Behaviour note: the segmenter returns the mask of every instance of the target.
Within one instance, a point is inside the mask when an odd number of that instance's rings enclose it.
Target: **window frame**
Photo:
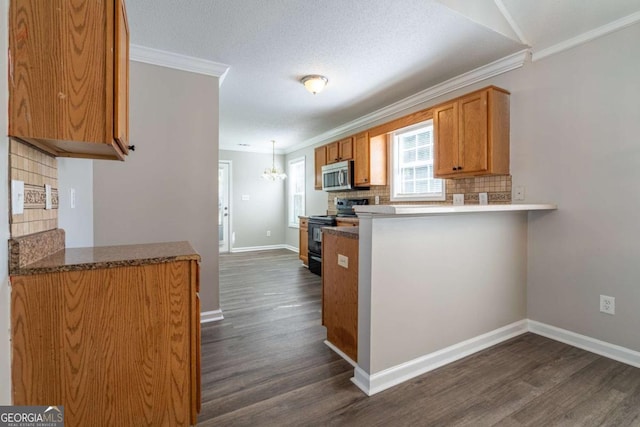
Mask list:
[[[289,160],[287,163],[287,173],[288,177],[287,192],[287,223],[290,228],[299,228],[299,216],[304,216],[306,212],[306,155]],[[302,187],[303,189],[302,193],[293,193],[294,181],[292,172],[291,174],[292,166],[298,163],[302,163]],[[294,198],[296,194],[302,194],[302,208],[300,214],[295,216],[294,207]]]
[[[442,189],[441,193],[429,195],[425,193],[421,193],[417,195],[411,194],[398,194],[398,187],[402,181],[399,177],[399,136],[403,134],[414,132],[419,129],[431,126],[432,130],[432,139],[433,137],[434,127],[433,119],[429,119],[393,131],[389,133],[390,145],[390,196],[390,201],[446,201],[446,181],[442,178]],[[435,171],[435,163],[431,169]]]

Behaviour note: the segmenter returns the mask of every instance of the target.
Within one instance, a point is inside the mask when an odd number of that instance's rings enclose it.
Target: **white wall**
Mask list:
[[[65,230],[66,247],[72,248],[77,247],[93,247],[93,161],[85,159],[58,158],[58,192],[59,196],[58,227]],[[71,188],[75,190],[75,208],[71,209],[70,192]]]
[[[201,291],[202,311],[210,311],[219,309],[218,268],[218,233],[217,220],[218,198],[218,109],[219,83],[217,78],[132,61],[130,71],[130,144],[136,145],[136,151],[130,153],[125,162],[94,161],[94,241],[97,246],[188,240],[201,256]]]
[[[305,169],[305,210],[307,216],[316,215],[323,215],[327,213],[328,204],[327,193],[320,190],[314,190],[315,180],[314,148],[324,144],[324,142],[311,147],[309,147],[286,154],[286,162],[302,157],[306,158]],[[287,245],[299,248],[299,228],[287,227],[285,239]],[[286,211],[284,220],[287,220]]]
[[[10,326],[10,290],[8,286],[8,263],[7,242],[9,238],[9,222],[8,213],[9,209],[8,202],[9,198],[8,191],[8,146],[9,142],[7,136],[8,125],[7,121],[8,115],[8,81],[6,71],[8,67],[6,54],[8,47],[8,0],[0,0],[0,116],[0,243],[0,293],[0,405],[11,405],[11,387],[10,346],[9,330]]]
[[[219,154],[221,160],[228,160],[232,162],[232,188],[230,214],[235,240],[231,248],[244,248],[277,245],[284,245],[287,213],[286,206],[285,190],[288,180],[275,182],[265,180],[260,177],[266,167],[271,167],[273,160],[271,154],[221,150]],[[285,170],[284,156],[276,155],[276,167]],[[242,195],[249,196],[249,200],[242,200]],[[271,236],[267,236],[267,231],[271,231]]]

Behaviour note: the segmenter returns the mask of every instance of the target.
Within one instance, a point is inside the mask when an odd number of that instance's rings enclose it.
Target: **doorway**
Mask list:
[[[219,168],[218,179],[219,187],[218,191],[219,199],[218,225],[219,231],[219,253],[230,252],[232,244],[231,239],[230,212],[231,175],[231,161],[219,161]]]

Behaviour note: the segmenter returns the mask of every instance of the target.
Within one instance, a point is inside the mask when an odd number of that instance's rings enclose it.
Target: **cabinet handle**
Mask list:
[[[457,170],[457,167],[453,167],[452,170],[455,171]]]
[[[367,182],[369,180],[366,178],[364,178],[364,182]]]
[[[135,145],[129,145],[128,148],[130,151],[135,151]]]
[[[462,170],[464,168],[462,166],[458,166],[458,170]]]

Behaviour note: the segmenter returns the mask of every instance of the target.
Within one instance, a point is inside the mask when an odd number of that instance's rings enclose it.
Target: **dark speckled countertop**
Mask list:
[[[45,258],[12,271],[9,275],[26,275],[83,270],[91,270],[108,268],[145,265],[184,260],[195,260],[200,261],[200,256],[187,241],[177,242],[99,247],[79,248],[69,248],[60,250]]]
[[[359,239],[359,227],[349,226],[344,226],[340,227],[323,227],[322,230],[323,233],[332,234],[342,237],[353,239]]]

